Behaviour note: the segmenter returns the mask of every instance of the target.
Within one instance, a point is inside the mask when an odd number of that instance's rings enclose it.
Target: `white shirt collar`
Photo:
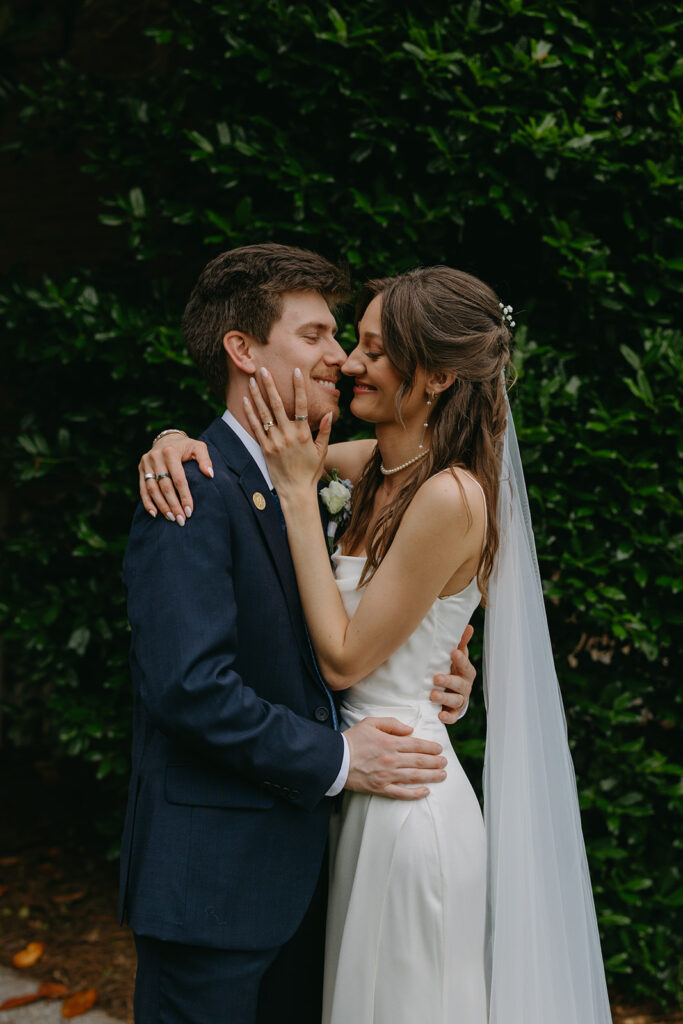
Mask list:
[[[273,486],[264,455],[256,439],[250,434],[246,430],[227,408],[222,417],[223,421],[232,429],[252,457],[262,474],[270,491],[274,490]]]

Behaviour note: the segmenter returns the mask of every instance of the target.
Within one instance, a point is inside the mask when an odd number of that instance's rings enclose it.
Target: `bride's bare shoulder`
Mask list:
[[[410,507],[413,511],[421,516],[426,515],[450,524],[451,530],[457,521],[462,520],[465,532],[474,526],[483,525],[485,520],[485,510],[483,492],[480,484],[473,475],[459,467],[452,467],[434,475],[424,482],[416,494]]]

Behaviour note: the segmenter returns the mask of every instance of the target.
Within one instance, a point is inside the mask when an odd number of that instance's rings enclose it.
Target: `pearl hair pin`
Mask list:
[[[513,307],[510,305],[505,305],[499,302],[499,306],[502,312],[502,317],[504,321],[508,327],[516,327],[516,322],[512,318]]]

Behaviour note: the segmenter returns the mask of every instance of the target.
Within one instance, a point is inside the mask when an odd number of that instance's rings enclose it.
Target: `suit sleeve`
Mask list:
[[[309,809],[315,806],[334,782],[342,763],[344,745],[341,735],[282,706],[264,701],[240,676],[235,667],[237,644],[237,610],[232,570],[231,519],[219,487],[188,467],[196,500],[194,513],[183,528],[148,515],[140,506],[135,515],[123,570],[132,632],[132,653],[142,701],[153,723],[164,734],[190,748],[194,753],[268,788],[274,784],[292,802]]]

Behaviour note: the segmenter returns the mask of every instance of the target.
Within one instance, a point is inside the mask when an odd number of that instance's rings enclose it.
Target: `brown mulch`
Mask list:
[[[114,837],[102,838],[92,824],[98,814],[96,792],[90,780],[84,780],[71,769],[13,757],[0,763],[0,799],[3,812],[0,816],[0,964],[11,968],[13,955],[31,942],[44,942],[45,952],[39,960],[24,972],[42,982],[55,981],[65,984],[71,993],[94,987],[98,993],[98,1006],[115,1017],[133,1024],[132,996],[136,959],[132,936],[128,929],[119,927],[116,914],[118,878],[117,863],[106,859],[106,849]]]
[[[72,992],[93,987],[98,991],[98,1006],[120,1020],[133,1024],[132,1000],[136,958],[130,930],[118,926],[116,911],[118,876],[116,863],[106,860],[105,845],[91,825],[98,792],[90,783],[76,778],[69,768],[61,770],[49,765],[13,761],[0,763],[0,796],[4,813],[0,816],[0,963],[11,968],[13,955],[31,942],[43,942],[46,950],[34,966],[23,970],[40,982],[63,982]],[[632,1006],[614,996],[612,1006],[614,1024],[683,1024],[683,1012],[664,1012],[653,1005]]]

